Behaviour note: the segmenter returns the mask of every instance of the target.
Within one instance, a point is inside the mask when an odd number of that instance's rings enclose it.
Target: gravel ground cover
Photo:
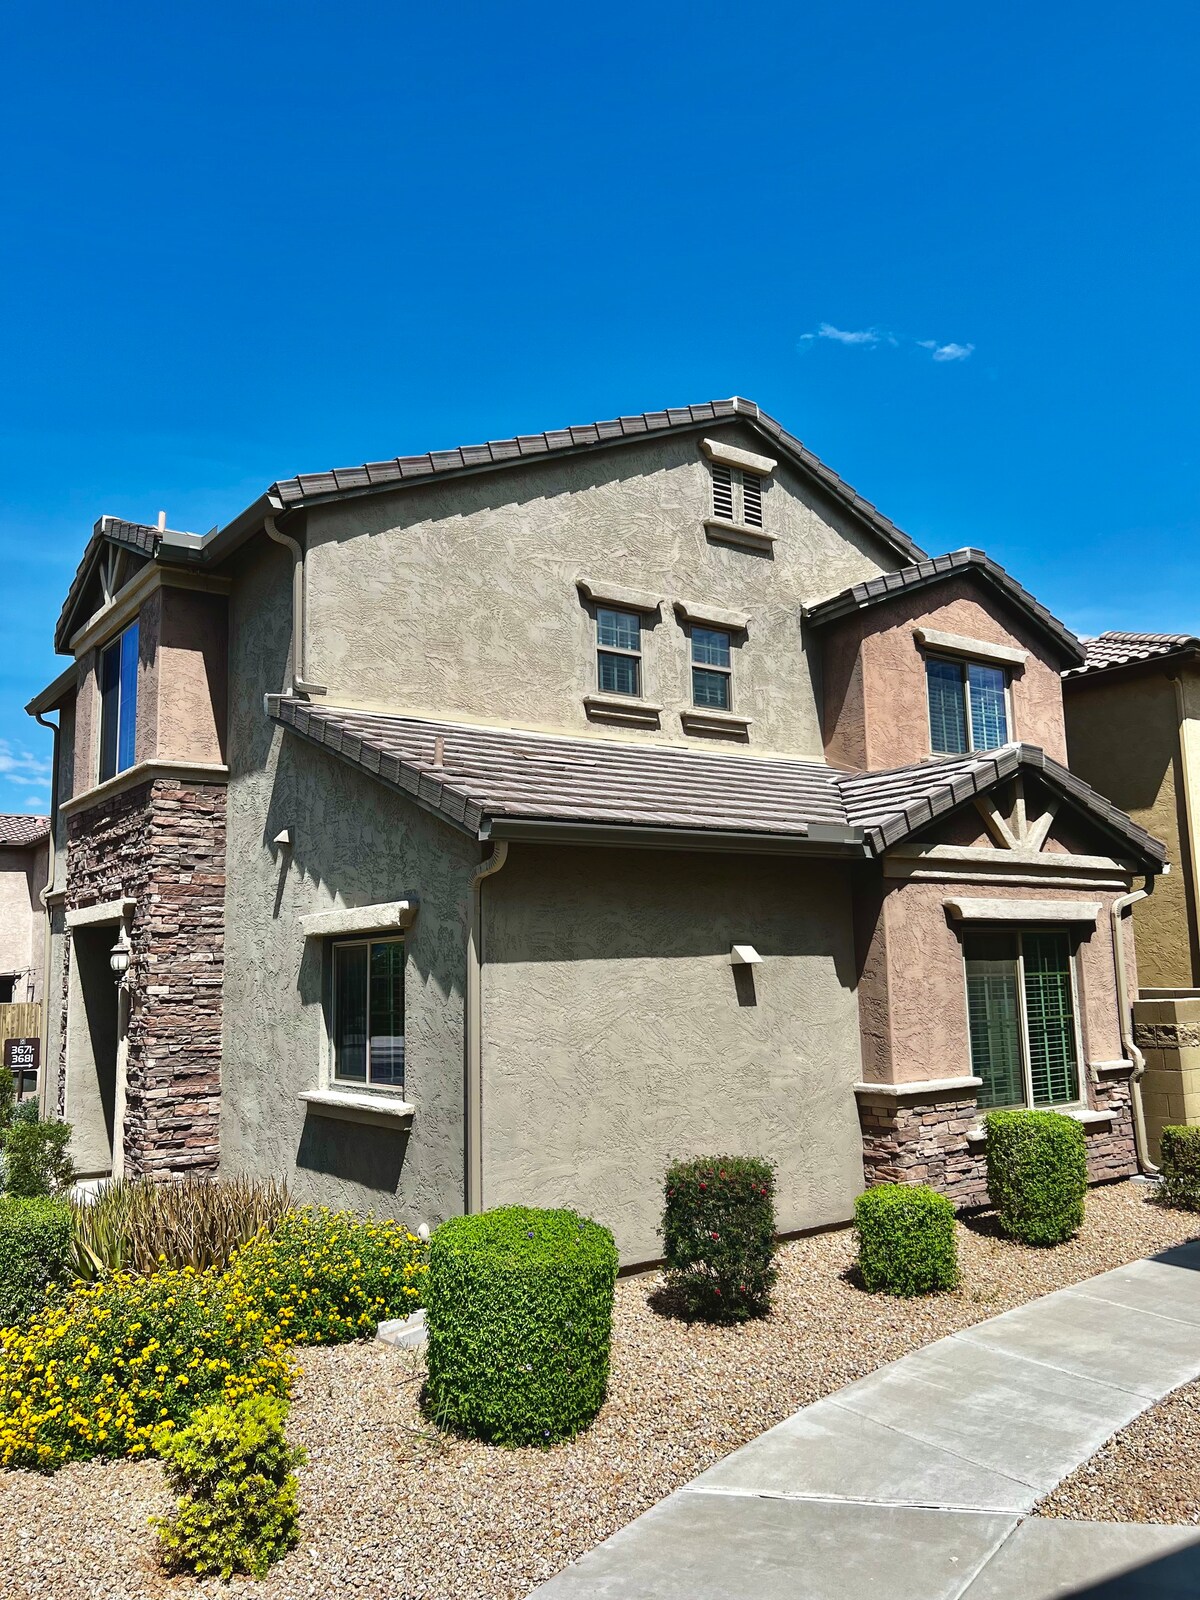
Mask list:
[[[1145,1185],[1127,1183],[1090,1193],[1086,1225],[1077,1239],[1050,1251],[1027,1250],[994,1236],[986,1220],[958,1229],[963,1282],[956,1292],[910,1303],[864,1294],[852,1282],[853,1238],[845,1231],[799,1240],[785,1246],[772,1316],[735,1330],[686,1325],[658,1312],[659,1282],[653,1274],[622,1280],[617,1287],[610,1395],[594,1427],[578,1440],[544,1451],[504,1451],[441,1436],[422,1417],[418,1402],[424,1362],[419,1354],[374,1344],[304,1350],[288,1434],[311,1455],[301,1474],[304,1541],[263,1582],[203,1583],[159,1574],[146,1517],[168,1507],[156,1463],[75,1464],[46,1480],[22,1473],[0,1473],[0,1595],[5,1600],[131,1600],[136,1597],[223,1595],[277,1600],[334,1594],[376,1600],[515,1600],[729,1451],[796,1410],[908,1351],[1030,1299],[1196,1235],[1197,1217],[1156,1207]]]
[[[1193,1383],[1176,1390],[1107,1442],[1088,1462],[1084,1463],[1034,1509],[1037,1516],[1076,1520],[1200,1525],[1200,1383]]]

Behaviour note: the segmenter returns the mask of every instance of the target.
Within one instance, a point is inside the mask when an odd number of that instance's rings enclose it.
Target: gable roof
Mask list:
[[[819,627],[890,600],[897,595],[923,589],[965,573],[972,574],[993,588],[1027,619],[1068,664],[1077,665],[1084,660],[1080,641],[998,563],[977,548],[967,547],[861,582],[805,610],[805,619],[811,627]]]
[[[1086,654],[1083,664],[1064,673],[1064,678],[1073,679],[1123,667],[1139,665],[1160,658],[1200,652],[1200,638],[1189,635],[1108,631],[1097,636],[1081,639]]]
[[[852,775],[821,763],[525,732],[323,706],[290,697],[269,697],[273,720],[409,797],[447,822],[478,838],[558,837],[600,843],[656,843],[715,848],[878,856],[946,813],[1025,769],[1033,771],[1115,839],[1122,853],[1155,872],[1165,860],[1165,847],[1036,746],[1010,745],[997,751],[934,760],[885,772]]]
[[[72,629],[71,625],[77,607],[82,599],[95,566],[99,551],[106,545],[116,546],[148,559],[153,559],[165,531],[155,527],[105,515],[96,522],[66,596],[56,625],[54,641],[56,652],[65,652]]]
[[[50,829],[48,816],[0,814],[0,848],[29,848],[48,840]]]

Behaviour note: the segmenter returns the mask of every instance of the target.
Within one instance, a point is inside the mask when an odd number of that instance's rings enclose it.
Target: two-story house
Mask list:
[[[612,1224],[627,1262],[656,1257],[662,1170],[671,1155],[720,1150],[764,1154],[778,1164],[780,1226],[791,1231],[845,1220],[865,1176],[928,1179],[965,1204],[984,1198],[980,1111],[1018,1103],[1066,1108],[1086,1125],[1094,1178],[1136,1170],[1127,1007],[1134,962],[1123,932],[1133,881],[1161,870],[1163,847],[1066,770],[1060,673],[1083,659],[1077,640],[989,557],[970,549],[932,560],[753,403],[737,399],[281,481],[227,525],[203,537],[105,518],[97,524],[59,620],[56,645],[73,663],[30,709],[58,713],[53,985],[62,1002],[48,1041],[47,1104],[73,1122],[79,1163],[92,1172],[212,1170],[283,1174],[300,1195],[426,1221],[502,1202],[573,1205]]]

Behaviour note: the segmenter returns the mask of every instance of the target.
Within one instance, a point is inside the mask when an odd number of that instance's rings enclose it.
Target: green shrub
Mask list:
[[[170,1568],[186,1568],[198,1574],[216,1573],[227,1580],[237,1573],[263,1578],[270,1565],[296,1544],[298,1537],[297,1479],[294,1470],[304,1459],[304,1451],[288,1446],[285,1435],[286,1401],[274,1396],[257,1396],[232,1405],[218,1404],[199,1409],[181,1431],[155,1434],[154,1445],[163,1458],[169,1486],[177,1496],[176,1514],[169,1518],[153,1517]]]
[[[0,1071],[0,1133],[7,1129],[13,1117],[16,1100],[16,1089],[14,1076],[10,1070]],[[36,1105],[36,1101],[28,1103]]]
[[[859,1250],[858,1267],[866,1290],[908,1297],[952,1289],[958,1281],[955,1211],[950,1199],[928,1187],[891,1183],[871,1187],[855,1201],[855,1226]]]
[[[690,1315],[717,1322],[732,1322],[766,1314],[770,1307],[770,1292],[777,1274],[774,1256],[775,1221],[774,1204],[775,1179],[772,1165],[763,1159],[724,1156],[675,1161],[666,1172],[662,1232],[668,1287],[680,1299]]]
[[[264,1314],[267,1336],[290,1344],[335,1343],[373,1336],[379,1321],[408,1315],[422,1304],[429,1246],[395,1221],[360,1220],[352,1214],[314,1207],[288,1212],[271,1230],[260,1233],[236,1257],[230,1272]]]
[[[291,1205],[285,1183],[247,1178],[217,1179],[191,1176],[168,1182],[157,1182],[150,1178],[108,1181],[91,1202],[75,1202],[72,1264],[77,1278],[87,1282],[106,1273],[125,1270],[144,1276],[165,1267],[225,1268],[235,1254],[264,1228],[272,1228]]]
[[[75,1183],[76,1173],[67,1149],[71,1134],[71,1125],[55,1120],[30,1120],[22,1116],[14,1116],[4,1135],[4,1162],[5,1186],[8,1194],[27,1198],[63,1193]]]
[[[1071,1238],[1083,1223],[1087,1182],[1086,1149],[1084,1130],[1075,1119],[1049,1111],[992,1111],[985,1116],[988,1189],[1002,1232],[1026,1244],[1053,1245]]]
[[[428,1361],[427,1406],[436,1423],[506,1445],[545,1444],[574,1435],[593,1421],[606,1393],[617,1251],[609,1230],[570,1211],[507,1207],[443,1222],[431,1239],[427,1287]]]
[[[48,1198],[0,1197],[0,1327],[26,1323],[44,1304],[46,1287],[66,1281],[70,1275],[71,1209],[64,1201]]]
[[[1163,1127],[1160,1144],[1161,1197],[1167,1204],[1189,1210],[1200,1210],[1200,1127],[1180,1125]]]
[[[0,1329],[0,1465],[52,1470],[67,1460],[145,1455],[159,1429],[170,1431],[186,1422],[196,1407],[220,1401],[232,1403],[255,1393],[286,1394],[292,1367],[285,1351],[264,1341],[262,1312],[239,1287],[213,1273],[199,1273],[163,1271],[148,1279],[116,1276],[65,1294],[54,1293],[25,1329]]]

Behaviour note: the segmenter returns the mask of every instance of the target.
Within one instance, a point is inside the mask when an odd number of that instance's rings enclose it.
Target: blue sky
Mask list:
[[[51,652],[52,625],[93,521],[103,511],[200,531],[226,521],[278,476],[736,393],[755,398],[930,551],[982,544],[1073,627],[1199,631],[1196,375],[1200,341],[1196,93],[1200,16],[1194,5],[829,3],[554,6],[343,4],[67,5],[16,0],[6,13],[4,95],[0,102],[6,225],[0,260],[0,526],[5,574],[0,665],[0,810],[42,809],[49,738],[20,709],[65,663]]]

